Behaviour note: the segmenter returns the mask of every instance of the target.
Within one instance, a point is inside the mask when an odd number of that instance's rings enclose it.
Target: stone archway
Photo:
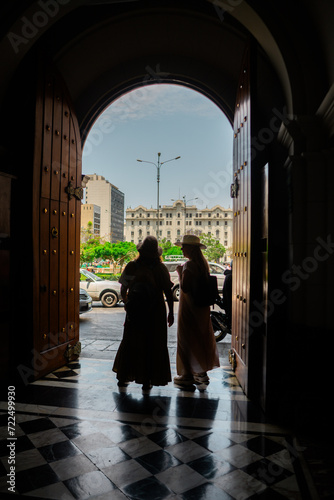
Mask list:
[[[306,227],[309,222],[317,228],[317,220],[321,220],[323,241],[328,233],[330,219],[326,211],[330,197],[323,180],[330,176],[329,168],[332,157],[328,147],[332,132],[332,91],[330,87],[330,48],[312,27],[327,26],[315,2],[308,2],[308,8],[301,9],[286,2],[277,6],[258,7],[253,1],[214,2],[200,1],[190,3],[185,1],[147,2],[120,2],[101,5],[94,2],[62,2],[57,14],[21,45],[18,53],[14,54],[5,33],[1,42],[3,66],[6,70],[0,87],[3,111],[8,120],[3,122],[2,137],[5,172],[17,177],[13,194],[14,206],[21,203],[30,209],[32,190],[29,168],[31,157],[32,116],[29,102],[34,100],[31,77],[36,78],[37,70],[33,63],[44,52],[64,78],[76,112],[82,137],[86,134],[95,118],[112,98],[140,84],[149,75],[153,84],[160,78],[165,82],[182,82],[200,90],[217,102],[232,122],[243,50],[250,34],[255,41],[252,62],[255,80],[257,119],[251,134],[251,145],[255,155],[256,173],[268,163],[269,230],[270,250],[268,257],[268,293],[283,286],[281,277],[289,267],[289,255],[302,261],[308,254],[310,243]],[[280,388],[273,375],[285,353],[284,344],[290,344],[288,368],[292,374],[299,349],[299,339],[303,337],[308,320],[303,313],[303,301],[306,295],[309,304],[318,283],[311,286],[305,279],[292,301],[284,289],[285,304],[270,315],[267,327],[269,344],[266,359],[261,349],[255,350],[261,380],[269,381],[266,390]],[[31,349],[33,331],[30,308],[33,298],[30,290],[28,304],[24,305],[28,321],[17,317],[15,327],[8,326],[7,338],[16,330],[30,334],[19,334],[20,348],[10,347],[8,353],[13,365]],[[5,22],[7,31],[21,33],[23,17],[31,21],[41,5],[30,1],[27,11],[19,2],[10,2],[13,8]],[[22,227],[19,211],[12,211],[12,262],[20,259],[20,251],[14,246],[23,236],[30,249],[32,233],[30,220]],[[318,305],[321,311],[321,325],[330,331],[328,299],[333,294],[324,277],[319,280],[328,294],[326,300]],[[323,170],[316,200],[311,187],[314,164]],[[262,281],[258,279],[251,284],[260,308],[267,307],[263,300]],[[260,220],[261,203],[257,203],[255,213],[256,219]],[[297,201],[290,196],[292,184],[298,194]],[[27,147],[25,156],[17,147],[17,142]],[[286,305],[293,309],[293,315],[287,319]],[[281,148],[276,140],[278,132],[285,146]],[[318,201],[316,219],[313,214],[314,201]],[[21,108],[19,99],[25,99],[27,107]],[[295,154],[286,164],[287,152]],[[297,365],[304,367],[304,358],[299,358]],[[15,269],[12,276],[19,278],[21,273]],[[30,250],[26,261],[34,262]],[[7,311],[7,318],[13,314],[14,308]],[[15,296],[15,285],[11,286],[11,295]],[[21,62],[28,64],[17,72]],[[326,47],[326,53],[321,56],[321,47]],[[259,177],[256,184],[260,190],[261,181]],[[256,240],[263,240],[258,232]],[[310,79],[315,73],[318,79]],[[260,244],[257,253],[262,254]]]

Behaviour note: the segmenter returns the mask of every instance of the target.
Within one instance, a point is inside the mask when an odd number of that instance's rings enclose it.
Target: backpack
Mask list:
[[[191,293],[193,300],[194,304],[200,307],[202,307],[214,305],[216,300],[219,296],[217,281],[217,277],[209,274],[205,276],[201,276],[197,278]]]

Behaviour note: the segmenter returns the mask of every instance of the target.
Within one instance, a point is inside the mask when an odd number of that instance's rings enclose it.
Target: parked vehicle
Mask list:
[[[114,307],[121,299],[120,288],[121,290],[121,285],[116,281],[105,280],[97,276],[93,273],[84,269],[80,269],[80,287],[87,291],[87,292],[93,301],[101,301],[104,307]]]
[[[92,308],[92,299],[85,289],[81,288],[80,289],[80,303],[79,314],[84,314],[82,313],[89,312]]]
[[[210,313],[211,320],[214,332],[216,342],[218,342],[226,337],[227,334],[231,334],[231,330],[228,324],[225,311],[223,309],[223,300],[224,299],[220,298],[216,300],[216,304],[221,309],[219,311],[212,309]]]
[[[179,277],[176,269],[178,265],[182,265],[186,262],[184,261],[179,260],[179,261],[164,262],[170,274],[170,278],[173,283],[173,287],[172,288],[174,300],[177,301],[179,300]],[[222,291],[225,277],[224,273],[225,267],[220,264],[214,263],[209,262],[210,275],[211,274],[217,277],[218,289],[221,294]]]

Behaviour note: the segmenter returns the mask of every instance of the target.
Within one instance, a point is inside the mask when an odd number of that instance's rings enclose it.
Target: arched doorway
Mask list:
[[[290,125],[288,116],[294,106],[296,111],[314,109],[315,95],[320,95],[326,79],[318,78],[316,91],[310,100],[310,109],[305,105],[304,92],[297,92],[303,73],[292,67],[295,59],[286,55],[288,49],[282,42],[284,31],[275,40],[265,22],[252,10],[247,2],[235,5],[223,20],[213,5],[208,2],[198,2],[190,8],[187,2],[170,2],[167,7],[146,2],[139,5],[135,2],[129,6],[123,3],[100,6],[66,6],[60,13],[60,17],[38,31],[32,45],[24,44],[28,56],[27,65],[14,79],[13,93],[8,92],[8,110],[14,105],[14,115],[18,117],[19,105],[12,96],[27,93],[25,80],[31,73],[37,77],[36,57],[44,52],[61,75],[70,95],[83,142],[91,125],[110,100],[143,83],[181,82],[203,92],[221,107],[232,122],[235,116],[235,105],[244,51],[250,39],[251,95],[251,130],[247,146],[248,154],[256,156],[251,160],[255,175],[251,200],[251,233],[255,246],[252,253],[253,279],[251,274],[252,304],[259,304],[256,310],[260,324],[253,330],[254,350],[254,380],[248,384],[247,394],[260,397],[259,390],[268,393],[265,382],[270,376],[265,367],[270,366],[272,371],[279,365],[278,356],[283,354],[281,326],[287,324],[284,303],[262,322],[267,306],[264,296],[282,285],[281,276],[287,268],[289,248],[283,241],[289,241],[289,193],[287,180],[288,170],[282,168],[287,154],[276,141],[280,125]],[[268,215],[271,244],[270,253],[266,252],[265,233],[261,233],[262,207],[266,205],[261,200],[261,172],[267,163],[269,174],[268,186],[269,210]],[[24,155],[12,159],[12,171],[20,174],[15,200],[31,203],[33,189],[25,189],[27,185],[31,186],[31,168],[21,175]],[[19,357],[26,359],[24,352],[31,349],[34,328],[33,319],[29,317],[29,334],[24,340],[25,344]],[[21,131],[22,144],[30,144],[31,151],[32,120],[28,119],[26,131],[29,138]],[[10,136],[15,127],[15,117],[4,137],[8,139],[8,149],[15,149],[15,140]],[[16,215],[13,226],[13,241],[19,241],[18,234],[23,234]],[[33,236],[30,220],[23,232],[29,244]],[[295,140],[290,138],[285,126],[287,148],[296,146]],[[270,348],[262,343],[266,331],[271,333],[265,337],[270,343]],[[294,126],[290,126],[288,131],[299,136]],[[36,95],[32,86],[28,90],[29,97]],[[13,250],[13,260],[18,258],[19,250]],[[273,376],[270,381],[271,389],[276,388]],[[22,330],[23,320],[18,319],[19,329]],[[239,248],[239,252],[247,255],[247,250]],[[19,57],[23,60],[24,51],[19,52]],[[266,262],[266,266],[262,271],[262,261]],[[263,274],[271,278],[263,281]],[[294,82],[290,86],[290,73]],[[33,254],[27,258],[34,262]]]

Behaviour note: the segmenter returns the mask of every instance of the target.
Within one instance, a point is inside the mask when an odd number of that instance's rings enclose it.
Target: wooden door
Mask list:
[[[80,216],[82,191],[81,184],[81,149],[79,129],[76,117],[68,98],[62,81],[55,71],[48,69],[40,73],[36,100],[34,165],[33,180],[33,208],[34,286],[34,329],[33,370],[35,379],[63,365],[80,352],[79,333],[79,265],[80,243]]]
[[[231,350],[233,365],[238,379],[244,391],[248,393],[249,338],[250,332],[249,318],[250,314],[250,281],[251,237],[251,122],[250,115],[251,110],[250,87],[250,49],[248,46],[245,52],[240,75],[237,93],[234,123],[234,135],[233,168],[234,182],[231,187],[231,195],[233,199],[233,212],[234,216],[233,235],[232,323]]]

